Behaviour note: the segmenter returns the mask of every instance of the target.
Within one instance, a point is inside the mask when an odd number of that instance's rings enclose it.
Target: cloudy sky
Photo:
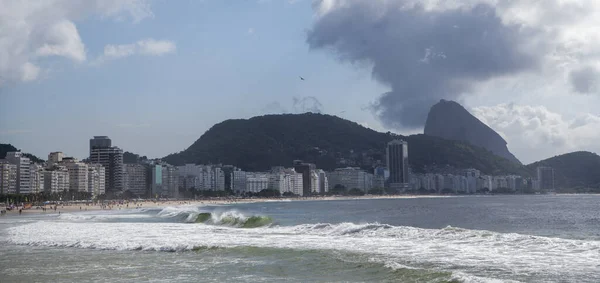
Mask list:
[[[429,107],[443,98],[458,101],[507,140],[509,148],[524,164],[575,150],[600,151],[600,2],[593,0],[424,0],[246,0],[232,1],[100,0],[78,1],[55,0],[37,1],[0,0],[0,140],[44,158],[53,150],[82,158],[86,156],[88,141],[93,135],[108,135],[118,147],[151,157],[159,157],[185,149],[214,124],[229,118],[247,118],[261,114],[315,112],[337,115],[380,131],[388,130],[404,134],[421,132]]]

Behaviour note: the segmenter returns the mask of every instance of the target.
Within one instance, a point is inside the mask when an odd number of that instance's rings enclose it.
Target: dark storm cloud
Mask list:
[[[373,106],[375,113],[388,128],[414,128],[423,126],[430,107],[442,98],[449,99],[457,99],[460,94],[469,90],[474,82],[487,80],[494,77],[518,72],[535,66],[537,61],[535,57],[522,51],[520,47],[525,37],[520,26],[503,24],[492,6],[481,4],[476,6],[445,10],[426,10],[420,5],[406,7],[404,1],[349,1],[344,5],[335,8],[318,18],[307,36],[307,41],[311,49],[324,49],[331,50],[343,61],[354,63],[370,63],[372,67],[372,75],[378,81],[391,86],[391,91],[383,94]]]
[[[600,78],[600,71],[593,67],[588,66],[577,70],[572,71],[570,74],[570,81],[575,91],[585,94],[593,93],[598,91],[598,81]]]

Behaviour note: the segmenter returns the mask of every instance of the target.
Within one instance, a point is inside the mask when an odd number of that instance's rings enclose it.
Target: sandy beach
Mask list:
[[[21,210],[21,214],[44,214],[67,213],[73,213],[89,211],[108,210],[116,210],[133,209],[184,206],[230,205],[231,204],[263,202],[290,201],[324,201],[347,200],[370,199],[402,199],[425,198],[444,198],[453,196],[427,195],[402,195],[374,196],[370,195],[368,196],[338,196],[316,197],[286,198],[222,198],[195,200],[161,200],[157,201],[151,200],[136,200],[106,201],[103,203],[87,203],[67,202],[55,205],[51,204],[40,206],[34,206],[30,208]],[[19,215],[20,206],[19,208],[8,211],[5,215]]]

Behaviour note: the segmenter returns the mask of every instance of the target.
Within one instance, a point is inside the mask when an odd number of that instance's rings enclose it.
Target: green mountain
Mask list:
[[[600,156],[594,153],[581,151],[557,156],[527,165],[527,167],[534,175],[538,166],[546,166],[554,168],[555,174],[555,188],[568,188],[587,187],[600,188]]]
[[[232,164],[248,171],[266,171],[272,166],[291,166],[293,161],[297,159],[313,163],[325,170],[332,170],[339,167],[354,166],[368,169],[379,164],[385,164],[385,149],[386,143],[396,138],[407,140],[409,147],[409,161],[414,172],[423,172],[427,166],[451,166],[457,168],[476,168],[487,174],[519,174],[528,176],[529,172],[525,168],[506,159],[497,156],[485,149],[459,141],[452,141],[424,135],[401,136],[390,133],[381,133],[364,127],[356,123],[329,115],[307,113],[302,114],[267,115],[245,119],[227,120],[215,125],[184,151],[166,156],[163,160],[176,166],[187,163],[208,164]]]
[[[10,144],[0,144],[0,159],[4,159],[6,156],[7,152],[9,152],[22,151],[17,149],[17,148]],[[42,163],[45,161],[29,153],[23,153],[23,157],[24,156],[28,158],[33,162],[36,163]]]

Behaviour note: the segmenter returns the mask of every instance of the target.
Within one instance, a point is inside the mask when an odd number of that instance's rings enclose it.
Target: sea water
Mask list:
[[[0,282],[310,282],[600,282],[600,196],[540,196],[480,196],[398,199],[270,202],[201,207],[190,206],[74,213],[0,216]]]

